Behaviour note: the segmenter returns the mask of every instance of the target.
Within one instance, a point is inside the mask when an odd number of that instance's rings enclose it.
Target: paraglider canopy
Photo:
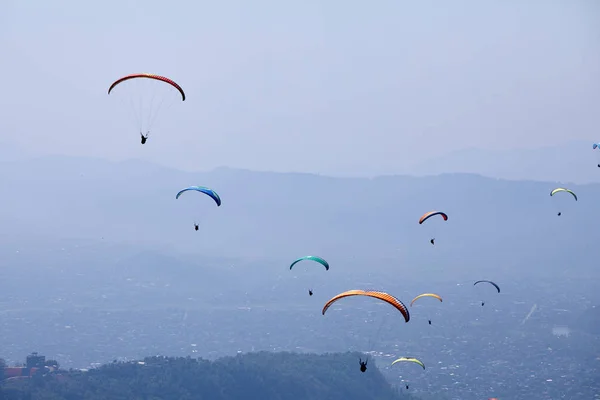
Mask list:
[[[182,101],[185,101],[185,94],[182,88],[177,83],[170,79],[166,77],[154,74],[146,73],[139,73],[127,75],[118,79],[112,83],[108,90],[109,95],[113,89],[118,85],[123,82],[130,80],[130,79],[141,78],[151,79],[164,82],[172,86],[179,91],[182,97]]]
[[[411,301],[410,305],[412,308],[413,303],[417,300],[424,297],[430,297],[438,299],[441,303],[443,301],[441,297],[439,295],[431,293],[425,293],[417,296]]]
[[[431,211],[426,213],[419,219],[419,224],[423,224],[425,221],[434,216],[439,215],[443,218],[444,222],[448,220],[448,217],[446,213],[438,211]]]
[[[419,365],[424,369],[425,369],[425,367],[424,363],[417,359],[412,357],[401,357],[393,361],[391,365],[393,365],[400,362],[411,362],[415,363]]]
[[[569,193],[573,196],[576,201],[578,200],[577,196],[572,190],[564,188],[557,188],[553,190],[552,190],[550,194],[550,196],[553,196],[558,193],[563,192]]]
[[[335,296],[327,302],[324,306],[322,311],[322,315],[324,315],[330,306],[337,301],[344,298],[352,296],[366,296],[378,299],[386,302],[396,308],[404,316],[405,322],[409,322],[410,318],[409,312],[405,305],[397,298],[387,293],[383,292],[376,291],[354,290],[348,290],[350,291],[343,292]]]
[[[291,270],[295,264],[305,260],[311,260],[316,262],[319,263],[324,266],[326,270],[329,270],[329,265],[327,261],[320,257],[316,256],[312,256],[307,256],[301,257],[292,262],[292,263],[289,268]]]
[[[201,186],[191,186],[189,187],[181,190],[177,193],[176,198],[177,200],[184,192],[191,191],[195,191],[206,194],[207,195],[213,199],[217,205],[218,206],[222,205],[221,204],[221,200],[218,194],[213,190],[209,188]]]

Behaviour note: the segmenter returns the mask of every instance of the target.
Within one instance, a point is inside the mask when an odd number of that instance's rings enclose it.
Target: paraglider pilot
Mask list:
[[[361,358],[359,358],[360,368],[361,372],[365,372],[367,368],[368,359],[364,362],[363,363]]]
[[[145,136],[144,136],[140,131],[141,139],[141,144],[145,144],[148,138],[149,134],[148,132]]]
[[[435,243],[435,238],[432,238],[430,241],[430,242],[433,246],[435,244],[434,241]]]
[[[195,223],[194,224],[194,228],[197,232],[199,229],[199,225]]]
[[[313,295],[313,291],[310,289],[308,290],[309,296],[312,296]]]

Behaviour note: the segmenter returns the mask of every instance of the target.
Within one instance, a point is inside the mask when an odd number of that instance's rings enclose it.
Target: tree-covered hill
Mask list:
[[[35,377],[31,379],[6,382],[1,389],[0,398],[8,400],[66,400],[77,399],[94,400],[98,399],[131,400],[232,400],[236,399],[287,400],[317,399],[332,400],[382,400],[407,399],[388,383],[375,365],[369,365],[365,373],[360,373],[358,360],[361,355],[357,353],[314,355],[310,354],[279,353],[260,352],[228,357],[212,361],[188,358],[151,357],[139,362],[116,362],[85,372],[77,370],[65,371]]]

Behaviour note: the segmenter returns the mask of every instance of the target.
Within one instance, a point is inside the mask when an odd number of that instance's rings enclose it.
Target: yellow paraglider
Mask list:
[[[557,193],[561,192],[565,192],[569,193],[574,197],[576,201],[578,200],[577,196],[572,190],[564,188],[557,188],[551,191],[550,196],[553,196]]]
[[[424,369],[425,369],[425,367],[424,363],[417,359],[412,357],[401,357],[393,361],[391,365],[393,365],[399,362],[411,362],[415,363],[419,365]]]
[[[439,295],[431,293],[424,293],[417,296],[411,301],[410,306],[412,307],[416,300],[426,297],[431,297],[437,299],[441,302],[443,302],[442,298]],[[429,325],[432,325],[432,321],[430,317],[428,320]]]
[[[413,303],[417,300],[424,297],[432,297],[437,299],[441,302],[443,301],[441,297],[439,295],[431,293],[425,293],[417,296],[411,301],[410,305],[412,308]]]
[[[575,200],[576,201],[578,201],[578,197],[577,196],[572,190],[564,188],[557,188],[553,190],[552,190],[550,194],[551,197],[558,193],[563,192],[571,194]],[[560,211],[556,214],[559,216],[563,215],[562,214],[562,211]]]

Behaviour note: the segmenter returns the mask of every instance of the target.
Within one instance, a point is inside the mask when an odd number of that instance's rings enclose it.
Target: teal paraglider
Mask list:
[[[308,255],[310,256],[304,256],[299,258],[292,262],[289,268],[291,271],[295,264],[296,264],[302,261],[307,260],[313,261],[322,265],[325,269],[327,272],[329,269],[329,265],[327,261],[321,257]],[[313,291],[312,289],[308,289],[309,296],[313,296]]]

